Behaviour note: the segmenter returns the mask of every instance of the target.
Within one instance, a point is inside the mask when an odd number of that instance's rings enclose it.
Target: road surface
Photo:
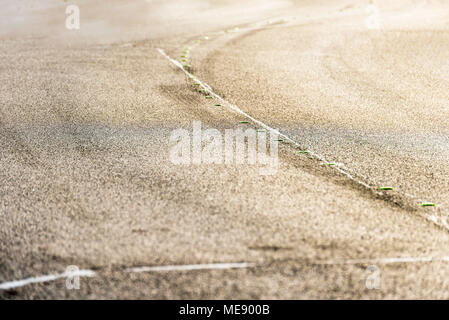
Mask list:
[[[80,9],[80,29],[66,29],[66,1],[8,2],[2,11],[0,75],[0,299],[132,299],[298,299],[449,298],[449,166],[449,5],[444,1],[245,1],[240,4],[225,0],[167,2],[163,1],[73,1]],[[171,134],[180,128],[191,132],[196,120],[206,129],[277,129],[283,136],[278,149],[279,167],[273,175],[261,175],[258,164],[175,164],[170,160]],[[79,275],[79,289],[67,287],[67,280]],[[74,273],[65,273],[69,265],[81,270]],[[427,201],[437,206],[421,207]],[[199,93],[202,83],[207,90]]]

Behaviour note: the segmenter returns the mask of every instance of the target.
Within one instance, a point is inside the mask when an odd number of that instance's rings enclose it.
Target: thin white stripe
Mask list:
[[[154,266],[139,267],[129,268],[125,270],[128,272],[138,273],[141,272],[149,272],[172,271],[183,271],[200,270],[223,269],[246,268],[256,265],[252,263],[217,263],[215,264],[203,264],[181,265]]]
[[[79,277],[92,277],[96,275],[94,271],[90,270],[80,270],[75,272],[66,272],[58,274],[48,275],[36,277],[32,277],[20,280],[1,283],[0,286],[0,290],[6,290],[24,286],[29,284],[36,283],[41,283],[45,282],[54,281],[61,278],[74,277],[78,276]]]

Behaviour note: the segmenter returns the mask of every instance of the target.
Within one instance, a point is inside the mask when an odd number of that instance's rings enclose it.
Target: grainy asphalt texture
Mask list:
[[[449,262],[438,259],[449,255],[449,166],[449,5],[444,1],[242,1],[108,1],[70,1],[80,7],[80,30],[66,30],[66,1],[7,1],[0,15],[0,283],[63,272],[69,264],[96,271],[97,277],[80,279],[80,290],[67,290],[65,279],[0,290],[0,299],[61,298],[88,299],[180,299],[242,298],[247,299],[296,299],[449,298]],[[203,128],[230,129],[259,127],[238,114],[197,92],[190,78],[157,51],[160,47],[177,61],[188,46],[187,69],[223,97],[257,119],[289,136],[305,149],[312,150],[351,174],[354,181],[307,154],[297,155],[298,147],[288,143],[279,143],[279,167],[275,175],[260,175],[260,165],[226,164],[175,165],[170,160],[170,133],[177,128],[192,130],[193,121],[201,121]],[[251,262],[254,266],[238,269],[128,273],[129,267]],[[378,290],[366,285],[372,275],[379,276]],[[386,258],[416,257],[415,262],[395,262]],[[423,201],[436,202],[436,207],[420,207]],[[384,186],[394,187],[394,191],[377,191]],[[423,257],[434,257],[433,261],[419,260]]]

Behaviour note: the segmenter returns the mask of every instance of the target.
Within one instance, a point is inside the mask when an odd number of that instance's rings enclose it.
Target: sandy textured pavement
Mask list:
[[[445,1],[248,1],[238,5],[233,1],[107,1],[45,1],[7,1],[0,15],[0,299],[130,299],[234,299],[296,299],[449,298],[449,166],[449,4]],[[180,128],[192,130],[193,121],[201,121],[203,127],[216,129],[261,128],[249,120],[215,99],[206,99],[184,72],[157,51],[158,47],[178,61],[186,47],[187,70],[210,86],[213,91],[254,118],[290,137],[301,147],[287,141],[279,142],[279,168],[274,175],[261,175],[258,164],[219,164],[179,165],[170,162],[170,132]],[[81,277],[79,290],[67,289],[65,277],[1,289],[2,283],[63,273],[70,264],[96,273],[94,277]],[[223,269],[130,271],[135,267],[187,266],[222,263]],[[71,3],[80,6],[80,30],[67,30],[65,7]],[[307,149],[336,164],[330,167],[311,155],[296,153]],[[420,207],[425,201],[435,203],[436,207]],[[234,263],[245,263],[242,268],[229,268]],[[394,191],[378,191],[389,185]]]

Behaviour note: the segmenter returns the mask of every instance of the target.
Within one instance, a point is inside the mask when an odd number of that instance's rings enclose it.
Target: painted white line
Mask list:
[[[235,105],[229,102],[214,92],[210,86],[200,80],[195,76],[185,69],[181,63],[167,55],[164,50],[157,48],[157,51],[185,73],[191,79],[199,83],[202,88],[210,95],[221,101],[225,106],[249,119],[256,124],[276,134],[295,145],[296,147],[301,148],[301,145],[286,135],[281,133],[277,130],[254,118]],[[341,163],[338,165],[330,167],[334,169],[345,176],[349,179],[369,190],[374,189],[368,183],[354,177],[349,171],[351,171]],[[438,226],[449,230],[449,224],[445,223],[439,223],[437,220],[424,214],[424,218]],[[329,163],[324,157],[308,149],[310,155],[323,163]],[[404,195],[416,202],[422,202],[422,199],[419,198],[410,194],[404,193]],[[360,174],[356,174],[358,175],[368,181],[366,177]],[[376,194],[381,194],[378,190]]]
[[[173,265],[159,266],[154,266],[134,267],[125,269],[125,272],[131,273],[154,272],[190,271],[199,270],[214,270],[235,269],[250,268],[258,265],[254,263],[216,263],[212,264]],[[445,256],[443,257],[398,257],[388,258],[366,259],[335,260],[312,262],[313,264],[322,265],[343,265],[366,264],[383,264],[406,263],[446,262],[449,262],[449,256]],[[73,272],[66,272],[58,274],[54,274],[28,278],[9,282],[0,283],[0,290],[7,290],[25,286],[34,283],[41,283],[53,281],[63,278],[76,277],[94,277],[98,274],[92,270],[86,269]]]
[[[251,120],[254,123],[266,129],[267,130],[276,134],[293,144],[300,149],[301,145],[286,135],[273,128],[262,122],[254,118],[245,112],[235,105],[229,102],[214,92],[209,85],[201,81],[196,77],[184,68],[181,63],[167,55],[162,49],[158,48],[157,47],[157,51],[185,73],[188,77],[199,83],[202,88],[210,95],[221,101],[223,105],[240,114]],[[362,181],[356,179],[348,172],[342,168],[338,166],[333,166],[331,167],[344,175],[351,180],[359,184],[368,189],[372,189],[370,185]],[[318,160],[325,163],[329,163],[323,156],[318,154],[312,151],[308,150],[310,155],[311,155]]]
[[[181,265],[155,266],[149,267],[134,267],[125,269],[125,271],[129,273],[150,272],[179,271],[208,270],[247,268],[255,266],[255,263],[216,263],[214,264],[203,264]],[[24,286],[35,283],[41,283],[53,281],[63,278],[82,277],[94,277],[98,275],[92,270],[85,269],[87,270],[81,270],[74,272],[67,272],[28,278],[9,282],[0,283],[0,290],[8,290]]]
[[[36,277],[32,277],[20,280],[5,282],[0,284],[0,290],[6,290],[24,286],[30,284],[37,283],[41,283],[45,282],[54,281],[61,278],[76,277],[93,277],[96,275],[94,271],[90,270],[80,270],[75,272],[66,272],[58,274],[48,275]]]
[[[383,264],[406,263],[415,263],[438,262],[449,262],[449,255],[444,257],[403,257],[381,258],[370,259],[336,260],[332,260],[321,262],[315,263],[322,265],[342,265],[365,264]]]
[[[127,272],[137,273],[144,272],[150,272],[173,271],[183,271],[202,270],[225,269],[248,268],[256,265],[252,263],[216,263],[214,264],[203,264],[181,265],[154,266],[141,267],[137,267],[131,268],[126,269]]]

